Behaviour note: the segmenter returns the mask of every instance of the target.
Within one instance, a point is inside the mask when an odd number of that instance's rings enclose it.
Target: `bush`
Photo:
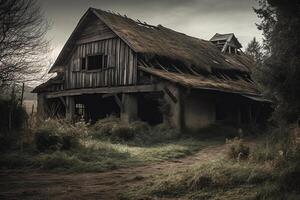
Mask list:
[[[56,136],[57,135],[52,135],[52,133],[51,132],[43,131],[40,130],[35,133],[35,143],[38,150],[42,152],[49,150],[59,150],[61,147],[62,142],[60,137]]]
[[[11,110],[12,106],[13,107],[12,118],[12,122],[11,120],[12,125],[12,129],[15,131],[22,129],[27,117],[28,117],[26,112],[24,108],[21,106],[20,106],[18,101],[12,102],[11,99],[1,99],[1,96],[0,99],[0,114],[1,112],[0,119],[0,133],[2,132],[6,132],[8,131],[9,123],[9,114]]]
[[[250,152],[250,148],[244,144],[243,143],[242,139],[236,138],[235,138],[231,140],[226,140],[226,142],[229,146],[228,150],[227,151],[227,155],[230,157],[228,158],[240,160],[247,159],[249,156]]]
[[[70,150],[71,148],[75,148],[79,146],[79,142],[78,139],[86,134],[84,128],[79,128],[68,123],[63,121],[57,120],[47,120],[39,127],[35,130],[35,143],[38,150],[42,152],[49,150],[54,150],[52,151],[61,150]]]
[[[79,140],[76,138],[72,136],[63,136],[62,139],[62,145],[61,149],[64,150],[69,150],[73,148],[76,148],[80,146],[79,144]]]
[[[152,137],[154,141],[158,142],[161,141],[165,141],[175,139],[179,137],[180,136],[180,132],[176,129],[175,129],[168,124],[164,123],[163,124],[159,124],[154,127],[152,131],[151,129],[151,137]]]
[[[116,140],[120,139],[126,141],[133,139],[134,135],[132,131],[128,125],[124,124],[121,124],[113,126],[112,130],[111,128],[111,133],[112,137],[116,139]]]
[[[136,121],[131,123],[130,124],[130,128],[131,130],[134,134],[136,137],[138,134],[147,133],[149,130],[150,132],[150,126],[145,122],[140,121]]]
[[[150,127],[146,122],[136,121],[129,124],[122,123],[118,118],[113,117],[109,117],[98,121],[92,126],[91,136],[95,138],[120,142],[126,142],[127,144],[140,145],[151,144],[159,142],[163,142],[167,140],[178,138],[179,132],[173,128],[166,124],[160,124],[154,127]]]
[[[111,116],[111,117],[106,118],[99,120],[92,126],[92,130],[91,134],[94,138],[101,139],[109,139],[110,135],[111,137],[113,127],[121,123],[119,119]]]

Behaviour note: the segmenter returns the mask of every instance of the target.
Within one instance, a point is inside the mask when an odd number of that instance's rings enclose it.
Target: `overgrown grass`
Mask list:
[[[35,144],[29,144],[27,149],[22,153],[14,151],[0,155],[0,168],[13,169],[18,169],[27,168],[59,171],[80,172],[99,172],[124,167],[143,165],[156,162],[183,157],[194,153],[204,147],[210,145],[223,142],[225,140],[217,139],[205,139],[194,136],[181,135],[173,128],[164,124],[152,127],[143,122],[136,122],[129,124],[123,124],[118,118],[110,117],[99,121],[93,125],[87,124],[80,122],[73,125],[63,120],[48,120],[40,124],[36,129],[32,131],[35,135]]]
[[[262,166],[247,162],[238,163],[233,161],[219,160],[206,164],[196,165],[183,170],[164,173],[157,175],[153,177],[141,187],[133,190],[127,194],[126,198],[131,199],[135,199],[138,197],[158,197],[190,199],[242,199],[253,198],[255,195],[255,191],[253,188],[263,183],[268,180],[273,180],[270,171]]]
[[[264,142],[258,141],[256,147],[249,150],[247,146],[239,139],[235,139],[228,142],[227,156],[204,164],[200,162],[189,168],[172,171],[165,171],[152,177],[138,188],[133,188],[124,194],[120,195],[120,199],[153,198],[157,198],[202,199],[278,199],[300,199],[300,146],[288,138],[290,133],[286,130],[288,132],[282,133],[282,139],[277,136],[272,135],[264,138]],[[250,155],[242,159],[237,159],[240,152],[245,152]]]
[[[208,145],[212,145],[212,142],[183,138],[176,141],[166,142],[153,145],[148,145],[143,147],[139,146],[132,146],[125,144],[114,144],[108,141],[103,141],[86,138],[80,140],[80,147],[66,151],[54,151],[26,153],[11,152],[0,155],[0,165],[2,169],[22,169],[26,168],[31,169],[38,169],[59,171],[80,172],[99,172],[124,167],[142,165],[165,160],[182,157],[193,154],[196,151]]]
[[[121,143],[130,145],[135,146],[140,146],[151,145],[159,143],[176,139],[180,138],[180,133],[175,129],[166,124],[161,124],[151,127],[145,122],[137,121],[128,124],[121,122],[119,118],[112,117],[108,117],[97,122],[91,127],[89,135],[93,138],[96,139],[109,141],[113,143]]]

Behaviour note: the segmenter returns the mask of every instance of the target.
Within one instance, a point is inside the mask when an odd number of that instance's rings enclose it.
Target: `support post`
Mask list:
[[[47,108],[48,104],[47,103],[46,94],[42,93],[38,93],[37,98],[37,115],[39,119],[46,119],[48,116]]]
[[[166,88],[168,88],[168,91],[164,90],[164,98],[166,101],[170,106],[170,116],[168,116],[168,119],[164,118],[165,123],[167,122],[171,123],[171,127],[172,126],[179,130],[180,132],[184,130],[185,127],[184,122],[184,109],[183,104],[182,91],[180,87],[174,85],[170,85]]]
[[[122,97],[123,113],[121,110],[121,120],[126,123],[129,123],[138,119],[138,106],[137,99],[136,95],[132,94],[123,94]]]
[[[75,114],[75,100],[73,96],[67,96],[66,99],[66,119],[70,121],[73,121]]]

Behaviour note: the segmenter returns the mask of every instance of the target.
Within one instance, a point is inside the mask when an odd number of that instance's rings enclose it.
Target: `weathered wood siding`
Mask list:
[[[115,33],[93,14],[92,14],[88,16],[87,16],[86,20],[77,34],[76,39],[76,44],[82,44],[96,41],[113,38],[117,37],[117,35]]]
[[[66,73],[66,89],[82,88],[103,87],[113,86],[132,85],[136,84],[137,76],[137,62],[136,53],[125,43],[119,38],[115,37],[116,38],[107,39],[94,42],[86,43],[77,45],[72,55],[68,65],[68,69]],[[101,70],[89,71],[85,71],[81,70],[81,58],[87,55],[92,55],[95,54],[103,54],[108,55],[108,68]]]

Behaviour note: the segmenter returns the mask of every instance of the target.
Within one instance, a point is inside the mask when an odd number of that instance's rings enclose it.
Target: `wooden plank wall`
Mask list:
[[[137,62],[136,53],[130,49],[130,47],[119,38],[113,38],[89,43],[77,45],[68,65],[68,69],[66,75],[66,89],[83,88],[106,87],[115,86],[132,85],[136,84],[137,80]],[[103,54],[108,55],[108,68],[103,70],[91,71],[82,71],[80,63],[81,58],[87,55],[92,55],[95,54]]]
[[[112,38],[118,37],[117,36],[115,33],[93,14],[90,14],[85,20],[85,22],[78,32],[76,38],[76,44],[81,44],[95,41],[100,40]]]

